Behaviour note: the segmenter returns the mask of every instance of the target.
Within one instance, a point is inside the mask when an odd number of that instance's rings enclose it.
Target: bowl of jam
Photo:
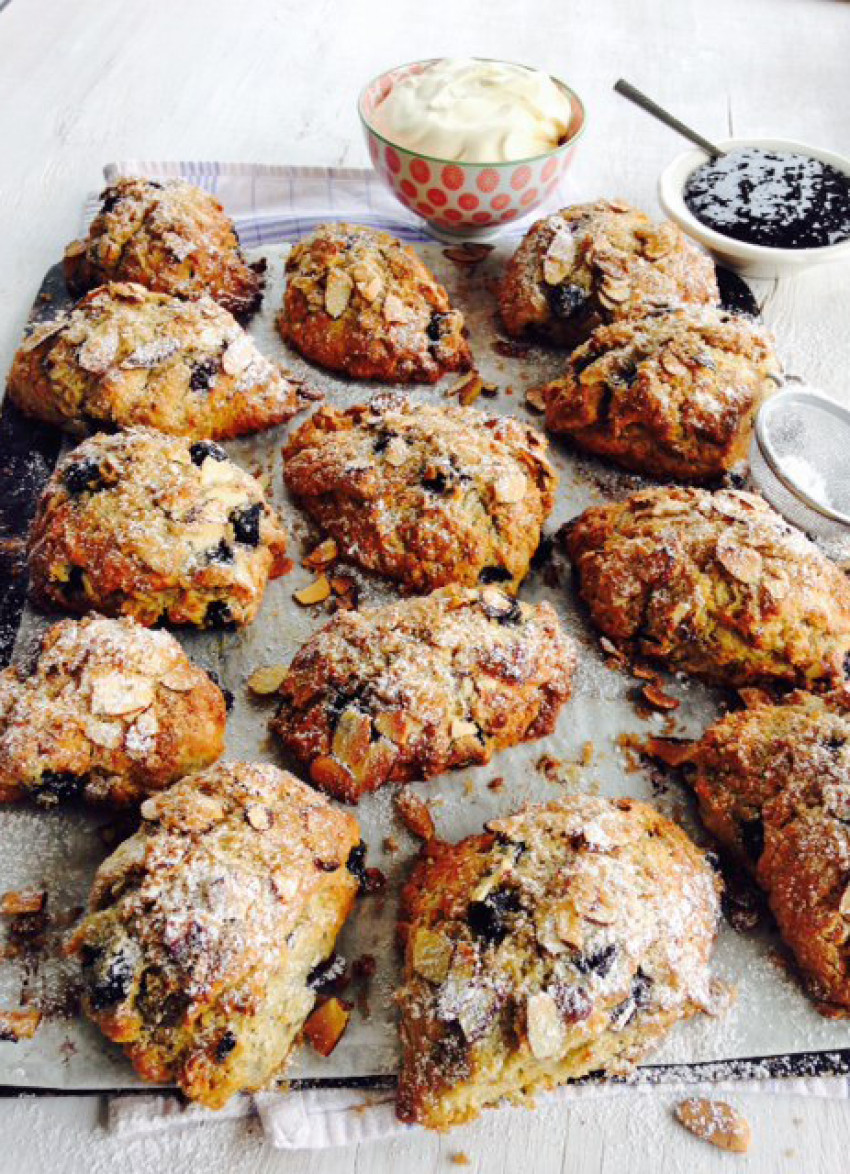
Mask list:
[[[685,151],[663,171],[659,181],[659,200],[666,214],[693,238],[710,251],[719,264],[752,278],[772,278],[791,274],[813,265],[842,259],[850,261],[850,160],[832,152],[789,140],[756,138],[727,140],[717,144],[725,154],[711,160],[700,150]]]

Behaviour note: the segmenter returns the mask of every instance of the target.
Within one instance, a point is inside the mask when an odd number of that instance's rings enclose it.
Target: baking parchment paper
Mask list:
[[[706,844],[684,787],[660,778],[622,744],[623,735],[696,737],[718,712],[721,695],[691,680],[671,678],[666,688],[682,702],[675,714],[640,717],[635,701],[641,681],[606,666],[594,633],[571,591],[569,566],[556,559],[560,581],[534,570],[520,591],[527,601],[551,600],[580,648],[580,664],[573,693],[551,737],[501,753],[486,767],[456,772],[412,787],[430,802],[439,835],[452,840],[480,830],[482,822],[532,801],[552,800],[563,788],[652,799]],[[0,960],[0,1007],[39,1006],[46,1017],[31,1041],[0,1042],[0,1084],[59,1089],[115,1089],[141,1086],[119,1049],[107,1043],[77,1012],[75,966],[60,957],[61,940],[76,910],[83,906],[94,871],[109,850],[98,830],[110,822],[109,812],[53,811],[7,805],[0,810],[0,890],[46,889],[51,917],[46,952]],[[287,426],[226,444],[231,455],[260,478],[287,520],[295,570],[269,585],[259,619],[243,633],[176,633],[188,651],[202,666],[215,670],[235,699],[229,718],[226,758],[286,763],[266,730],[275,700],[254,698],[245,681],[258,666],[288,663],[302,642],[330,617],[326,606],[300,608],[291,595],[315,576],[298,562],[315,541],[315,532],[285,494],[279,453],[286,434],[306,417],[302,414]],[[776,932],[766,928],[743,936],[723,922],[714,958],[715,974],[737,987],[737,1002],[723,1018],[700,1017],[676,1028],[651,1064],[678,1065],[822,1052],[822,1067],[841,1067],[838,1050],[850,1045],[850,1027],[819,1015],[790,973]],[[355,1008],[348,1030],[331,1056],[324,1059],[304,1046],[287,1072],[289,1078],[341,1079],[392,1074],[398,1067],[392,995],[399,979],[393,924],[398,889],[418,846],[395,817],[390,786],[362,800],[357,812],[369,850],[369,862],[387,874],[386,890],[361,899],[337,946],[347,959],[373,954],[378,965],[363,1004]],[[541,423],[524,402],[524,389],[559,371],[562,359],[537,347],[518,357],[498,353],[493,346],[499,335],[492,289],[508,248],[502,245],[477,267],[459,267],[435,243],[419,249],[466,316],[478,371],[500,389],[496,398],[479,398],[475,407]],[[333,378],[286,350],[273,325],[283,288],[283,263],[289,245],[262,249],[270,265],[263,309],[249,326],[260,347],[341,406],[363,401],[380,388]],[[548,534],[587,506],[634,491],[646,482],[575,454],[555,440],[551,451],[561,478],[556,509],[545,528]],[[15,658],[26,655],[48,620],[25,607],[16,645]],[[393,588],[358,573],[361,608],[396,598]],[[62,283],[53,270],[50,300],[37,303],[37,316],[50,316],[63,305]],[[433,388],[412,388],[413,397],[441,401],[458,379],[454,375]],[[567,765],[554,783],[536,766],[545,754]],[[594,746],[590,765],[572,767],[581,762],[587,744]],[[500,788],[487,787],[495,777],[505,780]]]

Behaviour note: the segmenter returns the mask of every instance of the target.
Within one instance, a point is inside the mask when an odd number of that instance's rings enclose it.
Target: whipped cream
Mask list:
[[[557,146],[566,136],[572,113],[570,98],[545,72],[512,64],[484,60],[444,58],[426,67],[422,72],[399,80],[375,108],[370,121],[378,133],[402,148],[438,158],[470,163],[507,162],[541,154]]]

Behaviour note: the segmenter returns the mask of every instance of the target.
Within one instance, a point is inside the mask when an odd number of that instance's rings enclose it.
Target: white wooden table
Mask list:
[[[568,79],[588,102],[590,126],[571,175],[576,197],[619,194],[654,209],[656,175],[680,146],[673,136],[610,92],[614,79],[624,75],[710,135],[777,133],[850,153],[850,3],[833,0],[451,0],[13,0],[0,12],[0,369],[7,369],[40,278],[78,228],[82,200],[100,182],[103,163],[117,158],[200,159],[302,164],[363,165],[367,162],[353,105],[361,81],[396,62],[432,55],[472,54],[513,59],[545,68]],[[184,1172],[416,1172],[450,1167],[452,1154],[468,1154],[471,1171],[597,1172],[737,1169],[762,1172],[807,1171],[829,1174],[850,1170],[850,1104],[798,1098],[757,1096],[733,1098],[751,1121],[755,1140],[748,1158],[731,1157],[692,1139],[671,1121],[671,1095],[630,1093],[556,1112],[494,1114],[445,1138],[421,1135],[346,1151],[286,1155],[264,1147],[257,1124],[226,1122],[127,1143],[105,1133],[99,1097],[0,1099],[0,1171],[82,1174]],[[836,395],[850,396],[850,265],[807,274],[770,289],[765,308],[789,367]]]

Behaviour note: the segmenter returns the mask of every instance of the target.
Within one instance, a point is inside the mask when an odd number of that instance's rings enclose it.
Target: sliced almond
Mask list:
[[[19,349],[24,353],[28,353],[65,329],[68,323],[68,318],[61,318],[51,323],[39,325],[25,338]]]
[[[158,683],[173,692],[189,692],[198,682],[198,671],[194,665],[187,661],[178,660],[160,679]]]
[[[562,1054],[566,1045],[566,1028],[554,999],[547,993],[542,991],[529,996],[526,1003],[526,1016],[528,1041],[533,1055],[539,1060],[554,1058]]]
[[[324,301],[326,310],[332,318],[337,319],[344,313],[350,301],[354,286],[352,278],[344,269],[334,268],[329,272],[326,284]]]
[[[646,753],[672,767],[677,768],[693,760],[697,751],[697,743],[691,741],[671,739],[649,738],[645,745]]]
[[[384,301],[382,309],[383,315],[387,322],[392,323],[402,323],[407,321],[409,314],[408,310],[401,298],[397,295],[393,293],[388,293]]]
[[[604,301],[611,303],[616,307],[628,301],[631,295],[631,287],[627,282],[605,281],[600,290],[600,298]]]
[[[370,716],[357,709],[350,707],[341,714],[335,729],[332,744],[332,752],[335,757],[350,768],[356,773],[358,769],[366,760],[371,742],[372,722]]]
[[[131,673],[116,671],[108,671],[92,678],[91,707],[93,713],[115,716],[127,714],[150,706],[154,700],[154,685],[149,677]]]
[[[353,774],[349,768],[335,758],[327,755],[314,759],[310,766],[310,778],[320,786],[336,791],[349,792],[354,782]]]
[[[761,554],[750,547],[741,544],[731,535],[722,535],[717,541],[715,553],[717,560],[732,577],[746,584],[754,584],[760,579],[763,567],[763,562]]]
[[[451,941],[443,935],[423,927],[416,930],[411,947],[411,960],[414,971],[430,982],[442,983],[448,975],[453,949]]]
[[[229,343],[222,356],[222,368],[228,374],[234,376],[240,375],[252,364],[256,357],[256,351],[250,338],[247,334],[241,333]]]
[[[402,788],[395,796],[395,809],[405,827],[410,833],[426,842],[432,840],[436,835],[434,822],[428,805],[414,792],[407,788]]]
[[[533,410],[541,413],[546,411],[545,386],[535,386],[527,389],[525,393],[525,403]]]
[[[659,360],[661,367],[670,375],[676,378],[687,378],[690,373],[688,368],[675,353],[675,352],[668,348],[663,351]]]
[[[750,1148],[751,1132],[748,1121],[727,1103],[699,1098],[692,1098],[679,1103],[674,1109],[676,1120],[696,1136],[720,1148],[731,1152],[744,1153]]]
[[[93,743],[105,749],[113,750],[118,748],[124,740],[124,724],[119,721],[112,722],[98,720],[94,718],[89,718],[86,723],[86,734]]]
[[[453,741],[460,741],[469,738],[478,738],[479,728],[475,722],[462,719],[455,719],[451,722],[450,731],[450,735]]]
[[[850,918],[850,885],[845,890],[839,902],[839,911],[843,918]]]
[[[413,738],[422,728],[422,723],[407,713],[400,710],[382,712],[374,718],[374,725],[378,732],[398,746],[405,747],[410,744]]]
[[[23,914],[31,914],[40,913],[46,905],[47,895],[45,891],[10,891],[3,894],[0,900],[0,914],[7,916],[17,916]]]
[[[312,1046],[320,1055],[327,1057],[334,1051],[348,1024],[351,1012],[338,998],[333,997],[320,1005],[306,1020],[303,1030],[305,1036]]]
[[[552,286],[557,285],[566,280],[570,273],[575,261],[576,247],[574,239],[570,231],[566,228],[555,232],[543,261],[543,275],[545,283]]]
[[[323,569],[338,558],[338,547],[336,541],[332,538],[326,538],[303,559],[304,565],[311,569]]]
[[[642,692],[643,696],[652,707],[660,711],[672,711],[680,707],[680,700],[671,696],[664,692],[658,685],[652,684],[648,684],[643,687]]]
[[[322,574],[310,584],[300,590],[293,593],[293,597],[301,606],[311,606],[322,602],[328,599],[331,593],[330,583],[326,575]]]
[[[16,1042],[33,1037],[40,1024],[42,1017],[42,1012],[35,1010],[27,1010],[25,1011],[0,1011],[0,1041]]]
[[[140,806],[139,811],[141,818],[148,821],[153,821],[159,819],[159,811],[157,802],[155,798],[148,798]]]
[[[528,485],[526,476],[518,469],[501,475],[494,484],[494,492],[497,500],[504,504],[516,504],[526,496]]]
[[[739,696],[747,709],[756,708],[760,706],[769,705],[773,704],[774,700],[770,693],[763,689],[755,687],[742,687],[737,690]]]
[[[272,811],[266,806],[260,803],[251,803],[246,806],[245,811],[245,818],[251,827],[260,832],[268,831],[272,827],[274,820]]]
[[[77,361],[84,370],[94,374],[103,374],[114,362],[118,353],[120,342],[118,331],[110,328],[91,335],[80,347],[77,354]]]
[[[466,406],[470,406],[482,393],[484,386],[483,380],[477,372],[474,372],[466,378],[467,379],[456,386],[456,394],[461,405]]]
[[[492,618],[500,618],[511,614],[519,605],[513,597],[491,584],[481,590],[480,598],[482,607],[486,614]]]
[[[582,950],[584,942],[584,921],[570,901],[559,906],[555,913],[554,922],[557,934],[561,941],[574,949]]]
[[[285,665],[272,665],[259,668],[253,672],[247,681],[248,688],[257,695],[264,696],[275,693],[279,688],[287,674],[288,670]]]

